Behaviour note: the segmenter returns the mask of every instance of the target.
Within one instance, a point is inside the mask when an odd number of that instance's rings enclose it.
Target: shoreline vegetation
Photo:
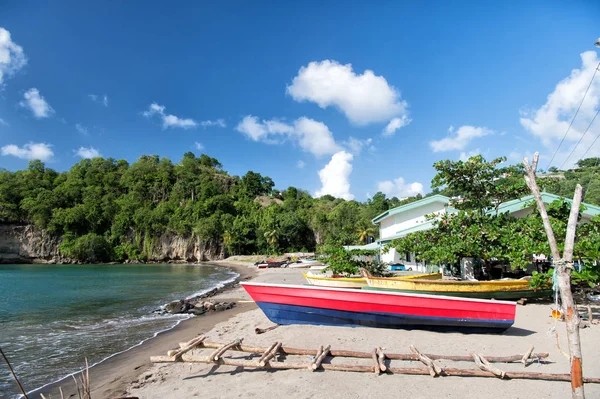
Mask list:
[[[189,340],[197,335],[210,330],[218,323],[222,322],[239,313],[256,308],[253,303],[237,303],[235,307],[226,310],[209,312],[196,317],[183,320],[171,329],[157,333],[154,337],[149,338],[143,342],[124,351],[111,356],[89,368],[92,398],[106,398],[122,396],[126,389],[137,377],[151,366],[149,359],[152,354],[166,351],[173,348],[173,343]],[[236,301],[235,297],[230,297],[229,293],[237,287],[240,281],[248,280],[254,277],[256,272],[249,268],[247,264],[234,261],[212,261],[197,264],[225,267],[232,269],[238,276],[235,281],[226,284],[222,287],[211,291],[210,299],[220,300],[224,297],[231,301]],[[49,398],[60,398],[59,386],[62,390],[65,398],[78,394],[73,378],[66,376],[61,379],[27,393],[31,397],[38,397],[42,394]],[[27,381],[20,381],[28,390]],[[78,366],[85,367],[84,363]]]
[[[328,194],[315,199],[307,191],[292,187],[277,189],[272,179],[251,170],[241,177],[228,174],[218,160],[205,154],[198,157],[188,151],[177,164],[164,157],[144,155],[131,164],[126,161],[100,157],[82,160],[66,171],[59,173],[39,161],[31,161],[27,169],[14,172],[0,169],[0,234],[13,241],[8,246],[12,256],[1,253],[0,261],[17,264],[21,258],[46,263],[88,263],[170,261],[196,262],[223,259],[229,255],[258,253],[313,252],[322,244],[345,245],[366,243],[378,234],[370,220],[388,210],[437,193],[461,200],[456,205],[466,209],[485,208],[522,195],[524,186],[522,165],[503,166],[506,158],[487,161],[478,155],[466,161],[439,161],[434,164],[437,173],[432,182],[432,191],[405,198],[388,197],[380,191],[364,202],[335,198]],[[598,158],[579,160],[577,169],[542,174],[544,191],[560,195],[571,196],[573,184],[580,183],[586,188],[585,202],[600,205],[600,180]],[[477,184],[468,186],[463,184],[474,171],[485,178]],[[484,187],[483,194],[473,188]]]

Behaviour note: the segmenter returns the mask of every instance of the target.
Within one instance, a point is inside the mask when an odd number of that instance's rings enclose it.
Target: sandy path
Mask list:
[[[424,376],[376,375],[364,373],[290,371],[248,371],[227,366],[217,367],[208,365],[180,363],[154,366],[140,377],[130,390],[131,395],[149,399],[201,397],[206,398],[231,398],[246,397],[325,398],[402,397],[425,398],[564,398],[570,396],[570,384],[566,382],[532,381],[521,380],[505,381],[488,378],[465,378],[453,377],[433,378]],[[333,348],[369,351],[378,346],[384,347],[388,352],[407,353],[409,344],[413,344],[423,352],[442,354],[468,354],[472,352],[494,355],[510,355],[523,353],[533,344],[537,352],[550,352],[549,364],[528,366],[529,371],[556,373],[569,372],[569,363],[556,346],[555,335],[547,333],[555,323],[549,316],[549,305],[530,305],[518,307],[515,326],[502,335],[488,335],[362,328],[312,326],[282,326],[265,334],[255,335],[254,328],[273,325],[258,308],[238,315],[217,325],[207,334],[212,341],[227,342],[242,336],[247,344],[267,346],[278,340],[289,346],[315,349],[320,345],[331,344]],[[600,325],[581,330],[584,355],[584,376],[600,377]],[[300,270],[267,270],[260,272],[255,281],[295,284],[303,282]],[[589,398],[600,398],[600,385],[586,385],[586,393]],[[558,324],[560,346],[566,350],[566,332],[563,324]],[[444,361],[441,366],[470,368],[472,364]],[[242,288],[221,295],[240,298],[247,297]],[[519,363],[500,366],[505,370],[523,370],[523,366]],[[308,361],[308,357],[289,357],[289,361],[304,363]],[[404,363],[394,362],[399,368]],[[351,363],[346,358],[343,363]],[[411,366],[418,367],[414,361]]]

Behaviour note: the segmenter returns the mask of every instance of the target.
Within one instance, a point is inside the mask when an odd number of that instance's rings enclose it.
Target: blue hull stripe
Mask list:
[[[282,304],[263,302],[256,303],[272,322],[285,325],[294,324],[328,325],[339,326],[359,326],[385,328],[398,328],[407,329],[423,327],[427,329],[434,329],[446,331],[461,331],[474,332],[503,331],[507,329],[513,324],[513,320],[461,319],[384,313],[374,312],[364,313]]]

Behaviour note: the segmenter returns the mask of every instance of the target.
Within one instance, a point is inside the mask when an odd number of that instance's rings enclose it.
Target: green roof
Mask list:
[[[344,246],[345,249],[349,251],[354,250],[378,250],[379,248],[379,244],[378,242],[374,242],[369,244],[363,245],[352,245]]]
[[[498,213],[513,213],[525,208],[525,205],[535,200],[533,195],[529,195],[522,198],[517,199],[502,203],[498,209]],[[548,204],[558,200],[563,200],[571,204],[572,200],[558,195],[543,192],[541,194],[543,202]],[[583,203],[586,209],[582,213],[587,216],[592,217],[600,214],[600,207],[591,204]],[[489,214],[494,214],[495,210],[493,209],[487,212]]]
[[[407,204],[391,209],[375,217],[372,221],[374,224],[379,222],[384,219],[392,215],[396,214],[420,207],[426,205],[433,203],[440,202],[445,204],[449,204],[451,198],[441,195],[437,194],[432,196],[424,198],[420,200]]]

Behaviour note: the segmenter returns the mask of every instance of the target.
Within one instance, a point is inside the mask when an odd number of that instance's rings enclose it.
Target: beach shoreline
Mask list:
[[[131,383],[142,373],[151,367],[150,356],[177,348],[178,342],[187,341],[210,330],[217,324],[223,322],[236,315],[257,308],[253,303],[238,303],[235,308],[219,312],[213,312],[204,315],[183,320],[174,327],[165,331],[160,332],[136,346],[107,358],[89,369],[92,392],[92,397],[105,398],[123,396]],[[226,296],[232,300],[239,299],[229,294],[235,291],[238,282],[250,280],[256,276],[256,271],[251,268],[252,263],[242,262],[212,261],[199,263],[199,265],[206,265],[227,267],[239,275],[236,279],[236,283],[227,286],[217,296]],[[72,377],[68,376],[28,393],[29,397],[38,397],[42,394],[49,398],[61,398],[60,389],[61,387],[65,398],[77,397],[77,390]],[[25,385],[28,381],[22,381]]]

